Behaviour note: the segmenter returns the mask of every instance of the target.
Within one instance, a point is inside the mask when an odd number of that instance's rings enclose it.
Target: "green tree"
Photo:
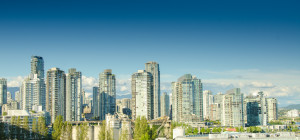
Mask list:
[[[29,122],[28,116],[25,116],[23,120],[23,124],[24,134],[24,139],[29,139],[30,135]]]
[[[200,130],[200,133],[203,134],[206,132],[204,127],[203,126]]]
[[[63,132],[62,136],[63,134],[63,139],[72,140],[72,125],[70,123],[66,122],[64,122],[63,127],[62,134]]]
[[[130,137],[128,137],[129,133],[128,135],[128,130],[126,128],[125,130],[121,130],[121,135],[119,139],[122,140],[126,140]]]
[[[235,127],[236,131],[236,132],[240,132],[240,131],[239,127]]]
[[[259,133],[263,131],[262,130],[260,127],[255,127],[255,133]]]
[[[7,112],[3,112],[2,116],[6,116],[7,114]]]
[[[192,127],[188,127],[187,131],[184,133],[187,135],[193,134],[193,128]]]
[[[32,135],[33,139],[37,139],[38,129],[38,124],[36,118],[33,118],[32,125]]]
[[[99,134],[98,135],[98,139],[101,140],[105,140],[105,136],[106,132],[105,134],[106,128],[106,124],[105,119],[103,122],[102,120],[102,125],[101,125]]]
[[[217,129],[220,134],[222,132],[222,128],[221,127],[217,127],[219,128]]]
[[[296,126],[295,125],[292,129],[292,132],[297,132],[298,131],[298,127]]]
[[[140,139],[141,140],[150,140],[150,137],[148,133],[144,134],[143,134]]]
[[[63,118],[60,114],[58,117],[57,116],[53,125],[52,139],[56,140],[60,140],[62,134],[62,130],[64,126]]]
[[[21,129],[22,125],[21,122],[22,124],[21,119],[19,115],[16,122],[16,138],[19,139],[23,139],[22,132],[22,127]]]
[[[212,130],[212,133],[218,133],[218,130],[215,126]]]
[[[83,123],[83,124],[77,126],[77,139],[80,140],[86,140],[87,139],[88,129],[88,124],[87,123]]]
[[[246,129],[248,133],[251,133],[251,131],[250,127],[246,127],[248,128]]]
[[[41,139],[42,138],[43,139],[47,138],[48,134],[48,129],[46,125],[45,117],[39,117],[38,120],[38,133]]]
[[[149,130],[150,130],[146,119],[143,115],[143,117],[137,117],[136,121],[135,122],[134,135],[134,139],[139,139],[147,137],[142,135],[145,135],[147,135],[145,134],[149,135]],[[149,137],[150,139],[150,136]]]
[[[196,127],[193,131],[193,134],[196,135],[197,135],[199,131],[198,130]]]
[[[211,132],[210,128],[207,128],[205,131],[206,134],[210,134]]]
[[[16,117],[14,116],[12,116],[11,120],[10,124],[11,122],[10,128],[9,126],[10,132],[9,130],[10,138],[10,139],[14,139],[16,134],[16,125],[15,127],[16,123]]]
[[[243,126],[242,125],[239,129],[240,132],[245,132],[245,130]]]
[[[108,129],[106,126],[106,121],[104,121],[106,120],[102,121],[102,123],[98,137],[99,140],[112,140],[113,138],[111,134],[112,133],[109,127]]]

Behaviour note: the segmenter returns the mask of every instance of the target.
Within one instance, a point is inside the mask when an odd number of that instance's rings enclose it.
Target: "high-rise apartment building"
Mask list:
[[[42,57],[40,56],[32,56],[31,59],[31,74],[37,74],[37,78],[42,79],[44,79],[44,61]]]
[[[29,111],[33,109],[33,106],[41,106],[43,110],[44,108],[45,110],[45,90],[44,81],[38,78],[37,79],[37,74],[32,75],[32,73],[29,77],[25,78],[22,84],[21,88],[22,102],[21,107],[23,110],[27,110]]]
[[[38,56],[32,56],[31,59],[31,71],[30,75],[26,78],[25,79],[22,84],[20,93],[22,97],[21,109],[30,110],[32,109],[32,106],[41,106],[43,110],[45,110],[46,104],[46,94],[45,90],[44,71],[44,61],[42,57]]]
[[[71,68],[70,70],[69,68],[69,72],[70,73],[66,74],[66,121],[80,121],[82,117],[81,118],[82,104],[81,94],[82,90],[82,76],[81,72],[77,71],[76,70],[75,68]]]
[[[209,120],[216,121],[220,121],[221,119],[221,104],[217,103],[212,103],[214,104],[210,104],[209,110],[210,108],[209,114],[210,112],[209,116]]]
[[[185,122],[199,122],[203,120],[203,93],[201,80],[190,74],[186,74],[180,78],[179,77],[178,82],[172,82],[172,119],[176,121]]]
[[[106,114],[110,114],[113,115],[116,111],[116,79],[114,74],[112,74],[112,70],[111,69],[107,69],[103,71],[105,72],[100,73],[99,76],[99,88],[100,102],[98,109],[100,120],[105,120],[105,118]]]
[[[99,92],[99,87],[93,87],[93,108],[92,106],[93,112],[93,116],[95,117],[99,117],[99,111],[98,113],[99,109],[98,111],[100,99]]]
[[[145,70],[150,73],[152,74],[153,78],[153,96],[154,112],[154,118],[157,118],[161,116],[160,113],[161,112],[160,109],[161,109],[160,104],[160,73],[159,64],[156,62],[150,62],[152,61],[145,63]]]
[[[15,101],[19,102],[20,104],[22,97],[20,91],[16,91],[15,94]]]
[[[154,114],[153,87],[153,77],[151,73],[144,70],[139,70],[138,72],[133,74],[131,79],[132,101],[132,118],[135,119],[140,116],[145,116],[147,120],[151,120],[154,118]]]
[[[213,104],[213,96],[211,91],[210,90],[207,90],[203,91],[203,115],[204,119],[210,119],[210,105]]]
[[[258,92],[258,94],[251,94],[244,98],[244,119],[245,123],[250,126],[261,125],[267,125],[268,119],[267,106],[266,102],[266,98],[263,93],[264,92]],[[250,111],[250,113],[247,112]],[[257,103],[257,108],[256,106]],[[257,114],[258,116],[255,115]]]
[[[268,120],[269,122],[275,120],[279,119],[278,118],[278,103],[276,98],[267,98],[266,100],[267,108],[268,116]]]
[[[51,121],[53,124],[56,118],[56,117],[60,115],[63,116],[64,120],[66,119],[66,92],[65,87],[66,79],[64,71],[63,71],[58,68],[52,68],[47,71],[46,88],[46,111],[48,111],[50,113],[51,117]]]
[[[247,121],[247,125],[251,126],[255,126],[260,125],[259,112],[260,112],[259,110],[259,106],[258,102],[247,102],[246,106],[246,110],[243,111],[247,112],[247,120],[244,121]]]
[[[169,95],[165,92],[164,92],[161,97],[161,101],[160,99],[161,103],[161,116],[169,116],[170,111],[169,113],[170,100]]]
[[[7,103],[11,103],[9,102],[13,101],[12,98],[12,94],[9,92],[7,92]]]
[[[222,126],[228,126],[235,127],[244,126],[244,116],[243,109],[244,111],[243,104],[243,93],[241,93],[239,88],[233,88],[235,89],[228,90],[223,96],[221,106],[222,111],[221,116],[221,122]]]
[[[4,78],[0,78],[0,106],[4,105],[2,104],[7,104],[7,80]]]

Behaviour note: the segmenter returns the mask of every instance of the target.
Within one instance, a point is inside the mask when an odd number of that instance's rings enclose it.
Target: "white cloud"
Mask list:
[[[92,87],[98,86],[98,80],[96,78],[92,77],[90,77],[82,76],[82,83],[83,89],[90,91],[94,88]]]
[[[88,98],[93,95],[93,94],[89,92],[85,92],[85,97]]]
[[[10,87],[19,87],[23,84],[22,83],[26,77],[27,76],[19,76],[15,77],[11,77],[7,78],[8,82],[7,80],[7,86]]]
[[[120,91],[124,91],[128,90],[128,87],[126,86],[121,86],[121,87]]]

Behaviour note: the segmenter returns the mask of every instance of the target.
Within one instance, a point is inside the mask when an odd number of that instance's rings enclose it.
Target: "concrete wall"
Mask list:
[[[99,125],[95,125],[97,126],[90,125],[92,126],[88,126],[88,131],[87,138],[90,140],[98,140],[98,137],[101,126]],[[72,140],[77,140],[77,126],[72,126]]]

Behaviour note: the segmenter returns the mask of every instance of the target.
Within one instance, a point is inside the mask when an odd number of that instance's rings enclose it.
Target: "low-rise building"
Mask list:
[[[299,117],[299,111],[297,109],[293,109],[293,110],[288,111],[286,115],[288,116],[286,117]]]

